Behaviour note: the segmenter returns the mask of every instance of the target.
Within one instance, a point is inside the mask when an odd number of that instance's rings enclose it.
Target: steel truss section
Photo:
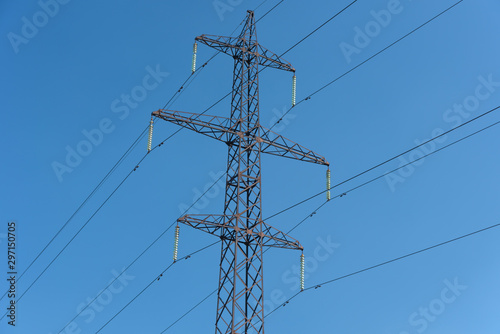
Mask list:
[[[295,72],[294,68],[280,57],[258,44],[253,11],[248,11],[247,18],[242,31],[238,37],[228,37],[205,35],[195,37],[197,41],[233,57],[234,61],[231,113],[229,118],[166,110],[159,110],[152,113],[153,116],[223,142],[228,145],[228,155],[224,215],[186,215],[180,218],[179,222],[208,233],[218,236],[221,240],[221,253],[216,322],[216,334],[264,333],[263,280],[263,247],[272,247],[302,250],[300,243],[284,233],[268,225],[262,220],[261,205],[261,153],[269,154],[328,166],[326,159],[310,150],[262,127],[259,118],[259,92],[258,75],[260,66]]]

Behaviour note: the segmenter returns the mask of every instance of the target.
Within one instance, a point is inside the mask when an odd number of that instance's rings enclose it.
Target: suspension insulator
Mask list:
[[[152,144],[153,126],[153,117],[151,117],[151,119],[149,127],[149,132],[148,139],[147,148],[148,154],[151,150]]]
[[[302,252],[300,259],[300,281],[301,291],[304,290],[305,276],[304,278],[305,260],[304,255]]]
[[[197,43],[195,42],[193,47],[193,51],[192,66],[192,73],[194,73],[196,69],[196,64],[197,48]]]
[[[329,168],[327,171],[326,177],[327,176],[326,184],[327,190],[327,200],[329,201],[331,198],[330,192],[331,184],[331,173]]]
[[[293,77],[292,94],[292,107],[295,106],[296,102],[296,76],[294,73]]]
[[[178,251],[179,235],[180,227],[177,225],[175,229],[175,234],[174,247],[173,260],[174,262],[177,261]]]

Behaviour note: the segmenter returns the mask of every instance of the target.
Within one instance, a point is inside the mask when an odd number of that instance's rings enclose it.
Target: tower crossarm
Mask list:
[[[259,66],[269,67],[286,71],[295,72],[295,70],[291,64],[280,57],[266,48],[258,44],[259,58]]]
[[[180,218],[177,221],[184,224],[199,230],[212,234],[216,235],[219,230],[228,226],[227,224],[224,224],[225,220],[225,215],[185,215]]]
[[[252,55],[257,59],[260,66],[273,68],[292,72],[296,72],[290,63],[284,60],[280,57],[266,48],[258,44],[250,50],[245,47],[245,41],[240,37],[230,37],[209,35],[205,35],[198,36],[195,40],[199,42],[231,56],[236,59],[241,58],[243,54]]]
[[[299,242],[299,241],[293,238],[271,226],[263,223],[263,230],[264,238],[263,246],[270,247],[290,249],[303,250],[303,248]]]
[[[149,129],[148,146],[148,153],[152,151],[152,136],[154,117],[218,140],[225,143],[228,154],[226,169],[225,198],[222,215],[184,215],[176,221],[220,238],[221,249],[219,267],[219,284],[217,292],[217,314],[215,324],[215,334],[264,334],[264,266],[263,247],[304,250],[297,240],[269,225],[262,218],[262,184],[261,157],[263,153],[329,166],[325,158],[308,149],[261,126],[259,100],[259,75],[261,68],[266,67],[294,72],[292,65],[279,56],[260,45],[257,40],[256,21],[254,12],[249,10],[241,32],[237,37],[202,35],[195,38],[192,61],[191,72],[195,74],[198,44],[204,44],[220,52],[231,56],[234,64],[231,96],[230,118],[160,109],[152,113]],[[296,95],[296,76],[293,75],[292,104],[295,105]],[[177,258],[177,247],[180,229],[176,226],[174,262]],[[301,258],[301,288],[303,291],[304,257],[302,253]],[[330,169],[327,173],[327,187],[330,183]]]
[[[329,166],[329,164],[325,158],[306,148],[284,137],[262,127],[263,132],[260,139],[262,144],[261,149],[263,153],[274,155],[317,164]]]
[[[223,117],[167,110],[159,110],[152,113],[152,115],[169,122],[202,134],[226,143],[231,144],[228,139],[235,135],[240,136],[245,136],[237,130],[239,122],[234,122],[231,126],[231,119]],[[329,166],[325,158],[306,148],[282,136],[261,126],[261,137],[255,137],[256,141],[261,143],[261,151],[268,154]]]
[[[243,43],[240,37],[233,37],[219,36],[203,34],[203,35],[199,36],[195,38],[196,41],[206,45],[226,54],[230,55],[234,57],[237,55],[237,51],[242,48],[238,47],[238,45]]]
[[[260,231],[260,226],[256,225],[253,229],[249,229],[241,228],[237,223],[237,218],[233,216],[221,215],[185,215],[178,219],[178,222],[210,234],[218,236],[223,236],[229,239],[233,239],[237,237],[241,243],[257,244],[261,244],[262,246],[280,248],[302,250],[303,248],[297,240],[278,230],[273,227],[262,222],[262,230]]]
[[[218,140],[225,142],[228,134],[237,134],[230,126],[231,122],[229,118],[208,115],[166,110],[161,110],[161,109],[152,113],[153,116],[162,119],[166,121],[205,135]]]

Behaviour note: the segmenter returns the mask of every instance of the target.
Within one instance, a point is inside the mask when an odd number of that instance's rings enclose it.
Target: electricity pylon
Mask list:
[[[153,117],[159,118],[226,143],[228,147],[228,156],[224,215],[186,215],[180,218],[179,222],[219,237],[222,240],[216,323],[216,334],[264,333],[263,282],[263,247],[272,247],[301,250],[303,249],[299,242],[262,221],[261,206],[261,153],[265,153],[308,162],[329,166],[325,158],[261,126],[259,119],[259,87],[258,80],[259,66],[296,72],[290,64],[257,43],[254,13],[248,10],[247,18],[241,34],[237,37],[228,37],[205,35],[199,36],[194,40],[234,57],[233,86],[230,118],[165,110],[159,110],[152,113]]]

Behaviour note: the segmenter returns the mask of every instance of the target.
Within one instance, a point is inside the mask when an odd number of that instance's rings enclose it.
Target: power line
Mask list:
[[[460,0],[435,16],[411,31],[381,50],[341,75],[315,91],[307,97],[298,102],[296,105],[309,99],[335,82],[339,80],[382,53],[404,39],[433,21],[452,9],[462,2],[464,0]],[[454,128],[406,151],[375,166],[340,183],[329,189],[332,189],[367,173],[372,170],[377,168],[405,154],[439,138],[486,115],[500,108],[499,106]],[[358,0],[355,0],[341,10],[319,26],[290,48],[281,55],[282,56],[291,50],[313,34],[355,3]],[[292,106],[272,125],[269,131],[285,117],[294,107]],[[267,218],[267,220],[272,218],[277,215],[294,207],[303,203],[303,201],[294,205]],[[328,191],[326,190],[310,198],[305,200],[305,202]],[[229,92],[228,94],[214,104],[217,104],[225,98],[231,94]]]
[[[326,21],[316,28],[310,33],[296,43],[291,47],[281,54],[280,57],[281,57],[293,49],[304,41],[328,23],[346,10],[358,0],[355,0],[335,14]],[[270,12],[280,5],[284,0],[282,0],[267,12],[258,20],[255,22],[259,22],[263,18]],[[232,91],[230,91],[216,102],[211,108],[221,102],[226,98],[232,94]],[[280,122],[285,115],[291,110],[291,108],[270,128],[272,129],[276,124]],[[259,74],[268,67],[264,67],[258,71],[258,75]]]
[[[169,101],[175,102],[180,95],[182,94],[181,90],[183,89],[185,84],[186,84],[193,74],[194,74],[193,80],[184,88],[187,88],[191,84],[195,77],[199,74],[199,69],[189,76],[186,80],[181,86],[181,87],[174,95]],[[233,92],[230,92],[221,98],[210,107],[201,114],[201,115],[209,110],[229,96]],[[257,22],[264,18],[267,15],[280,5],[284,0],[281,1],[265,13]],[[208,61],[201,66],[202,69],[215,57],[221,53],[218,51],[211,56]],[[233,34],[244,21],[243,19],[238,26],[232,31],[230,35],[234,35]],[[269,0],[264,0],[261,4],[257,6],[254,10],[255,11]],[[167,103],[163,109],[165,109],[168,102]]]
[[[203,64],[199,70],[190,74],[186,80],[182,83],[180,87],[168,101],[163,108],[164,110],[169,104],[173,104],[178,98],[189,86],[193,82],[196,77],[207,64],[221,52],[218,51]],[[175,223],[174,222],[165,230],[137,257],[127,266],[126,270],[129,268],[159,240]],[[223,174],[194,202],[191,205],[184,213],[185,213],[203,197],[225,174]],[[161,146],[175,135],[183,129],[181,128],[169,136],[158,145],[151,150],[153,150]],[[205,113],[227,97],[230,94],[228,94],[220,99],[200,114]],[[87,308],[88,306],[83,309],[71,320],[62,328],[60,332],[63,330]],[[147,127],[136,140],[134,143],[137,143],[139,139],[143,137],[147,129]],[[276,8],[282,1],[266,12],[264,16],[266,15]],[[244,20],[232,31],[231,35],[234,33]],[[263,4],[269,0],[264,0],[256,9],[263,5]],[[135,171],[144,158],[138,163],[133,171]],[[112,284],[121,274],[112,281],[108,286]],[[85,226],[86,224],[76,233],[78,234]],[[97,299],[102,292],[93,299]],[[45,268],[45,269],[40,276],[49,268]],[[191,78],[193,79],[184,87]],[[77,236],[75,235],[70,241],[70,242]],[[66,248],[67,244],[60,253]],[[48,265],[50,266],[55,259]],[[35,283],[33,282],[28,289]],[[130,151],[130,147],[126,153]],[[40,277],[37,277],[36,281]],[[92,219],[93,215],[89,220]],[[59,253],[56,258],[60,255]],[[27,292],[26,290],[23,295]]]
[[[316,28],[311,32],[283,53],[280,55],[282,56],[284,55],[300,44],[305,40],[311,36],[327,24],[338,16],[345,11],[355,3],[359,0],[355,0],[353,1],[331,17],[326,21]]]
[[[349,190],[338,195],[331,198],[331,200],[342,197],[346,194],[353,191],[365,186],[387,175],[414,163],[422,159],[456,144],[460,142],[484,131],[496,125],[500,124],[500,121],[498,121],[473,133],[466,136],[439,149],[424,156],[414,160],[389,172],[377,177],[370,180]],[[286,233],[288,234],[294,230],[303,223],[315,213],[325,206],[325,205],[331,201],[325,201],[318,207],[314,210],[312,214],[309,214],[302,220]],[[170,328],[182,318],[192,311],[202,303],[200,302],[194,307],[173,323],[162,332],[163,333]],[[206,297],[202,300],[205,300],[217,291],[217,289],[213,291]],[[332,189],[348,181],[346,180],[330,188]],[[286,210],[278,213],[272,216],[273,217],[286,211]],[[327,191],[323,191],[318,194],[315,197],[325,192]],[[299,204],[303,203],[305,201],[301,201]],[[296,204],[291,207],[297,206]],[[492,110],[500,108],[498,107]],[[268,219],[264,219],[265,222]],[[354,179],[351,178],[347,180]]]
[[[148,151],[135,165],[135,166],[125,177],[113,191],[91,216],[84,224],[73,236],[59,252],[43,270],[28,287],[20,296],[17,301],[18,303],[22,298],[41,277],[48,269],[57,259],[71,243],[77,236],[88,224],[93,218],[123,184],[134,171],[136,171],[144,159],[148,156],[149,152]],[[151,151],[161,146],[172,137],[180,131],[176,131],[176,132],[169,136],[163,141],[152,149]],[[135,143],[132,147],[133,150],[138,143],[137,139]],[[0,319],[1,320],[4,318],[7,313],[7,311]],[[127,156],[130,152],[126,152]]]
[[[293,106],[286,111],[280,118],[269,130],[269,131],[285,117],[291,110],[293,108],[303,102],[309,100],[313,96],[339,80],[352,72],[374,58],[393,46],[404,39],[444,14],[465,0],[461,0],[449,7],[421,25],[397,40],[378,52],[373,55],[362,62],[326,84],[305,98],[297,102],[295,106]]]
[[[44,269],[20,296],[17,301],[18,303],[22,298],[48,269],[57,259],[77,236],[87,225],[100,210],[128,178],[138,168],[142,162],[148,155],[147,152],[139,161],[135,166],[120,183],[106,199],[79,230],[73,236],[60,251]],[[161,146],[176,134],[183,129],[179,129],[151,150],[152,151],[157,148]],[[7,315],[7,311],[0,319],[1,320]],[[211,107],[205,111],[205,112],[211,108]],[[134,147],[138,144],[136,143]],[[143,255],[141,254],[139,257]]]
[[[265,0],[261,2],[254,10],[255,11],[257,11],[262,5],[268,1],[269,0]]]
[[[311,35],[312,35],[312,33],[310,34],[303,39],[298,43],[291,48],[285,52],[285,53],[289,51],[294,47]],[[218,103],[223,99],[229,95],[229,94],[227,95],[223,98],[217,102],[212,106],[209,109],[213,107],[214,105]],[[321,89],[312,94],[313,95],[320,91],[321,90],[325,88],[326,87],[322,87]],[[321,28],[321,26],[317,28],[313,33],[320,28]],[[354,2],[358,1],[357,0],[352,3],[351,2],[351,6]],[[328,22],[329,21],[325,22],[322,26]],[[282,2],[284,1],[281,1],[278,5]],[[274,9],[277,5],[276,6],[272,8]],[[212,56],[211,60],[213,58]],[[369,60],[368,58],[367,62]],[[177,130],[176,134],[178,132]],[[266,14],[267,16],[267,13]]]
[[[281,0],[273,7],[269,10],[255,22],[257,23],[261,20],[277,7],[282,3],[285,1],[283,0]],[[269,0],[265,0],[253,11],[255,11],[266,2]]]
[[[320,288],[325,285],[333,283],[340,280],[360,274],[386,265],[392,263],[405,259],[418,254],[426,252],[431,250],[472,236],[495,228],[500,227],[500,223],[498,224],[492,225],[482,229],[451,239],[417,251],[383,262],[363,269],[359,270],[355,272],[338,277],[309,287],[297,293],[282,304],[274,309],[264,317],[267,317],[274,313],[279,308],[283,307],[296,297],[302,292]]]
[[[43,249],[38,254],[25,271],[20,275],[19,280],[23,275],[28,270],[66,226],[69,222],[100,187],[105,180],[112,174],[116,168],[121,164],[122,158],[130,153],[130,147],[115,165],[101,181],[81,205]],[[451,9],[463,1],[461,0],[450,7],[433,18],[385,48],[339,77],[330,82],[313,93],[306,98],[298,102],[297,105],[311,97],[362,65],[376,56],[419,29]],[[345,7],[340,11],[319,26],[291,47],[284,52],[281,56],[287,53],[301,43],[351,6],[358,0],[355,0]],[[191,73],[181,86],[181,87],[171,98],[165,105],[163,109],[175,98],[182,94],[182,89],[188,80],[192,77],[193,73]],[[223,97],[202,113],[203,114],[212,108],[231,94],[230,92]],[[266,16],[270,12],[280,5],[285,0],[282,0],[262,16],[259,20]],[[145,134],[146,128],[131,146],[135,147],[137,143]],[[290,108],[271,128],[271,129],[285,117],[292,108]],[[220,52],[217,52],[201,67],[203,68]],[[0,299],[1,301],[7,293],[6,291]],[[257,7],[259,7],[268,0],[266,0]],[[198,75],[199,71],[195,74]],[[176,133],[180,131],[179,129]]]
[[[379,179],[415,163],[440,151],[450,147],[458,143],[482,132],[496,125],[500,124],[500,121],[498,121],[470,134],[455,141],[435,151],[429,153],[390,171],[374,178],[339,194],[331,198],[331,200],[342,197],[353,191],[361,188]],[[330,201],[326,200],[320,206],[313,210],[311,214],[307,215],[304,219],[297,224],[290,230],[287,233],[287,234],[291,232],[315,214]],[[332,189],[343,183],[347,182],[347,180],[336,185],[329,189]],[[324,191],[319,194],[322,194],[326,191]],[[303,204],[303,201],[299,202]],[[283,213],[283,211],[279,213]]]
[[[485,116],[499,109],[500,109],[500,105],[466,122],[430,139],[403,152],[376,165],[343,181],[327,189],[315,194],[280,211],[266,218],[268,220],[280,214],[304,203],[316,197],[342,185],[361,176],[406,154],[437,139],[446,135],[460,128]],[[377,178],[380,178],[386,175],[404,167],[414,162],[426,157],[439,151],[447,147],[457,143],[458,142],[454,142],[440,149],[415,160],[412,162],[383,175]],[[492,126],[498,124],[496,123],[479,131],[479,132],[483,131]],[[477,134],[478,132],[473,134],[469,136]],[[464,139],[463,137],[460,141]]]
[[[316,94],[342,77],[346,75],[362,65],[371,59],[372,59],[395,44],[408,36],[443,14],[449,10],[463,1],[461,0],[451,7],[446,10],[425,23],[414,30],[408,34],[404,36],[378,53],[369,58],[360,64],[356,67],[352,69],[333,81],[314,92],[311,96]],[[163,333],[171,327],[178,321],[190,312],[216,291],[214,291],[194,307],[186,313],[179,319],[171,325],[165,329],[162,333]],[[288,111],[274,124],[276,124],[290,111]],[[318,210],[324,206],[328,202],[324,202],[317,210]],[[456,142],[446,146],[445,148],[450,146],[462,140],[460,140]],[[302,221],[291,230],[294,229],[304,221]],[[485,129],[475,133],[475,134],[485,130]],[[302,101],[309,99],[307,98]],[[499,123],[493,124],[495,125]],[[432,139],[435,140],[436,138]],[[321,192],[324,193],[325,191]],[[439,151],[442,149],[438,150]]]
[[[100,210],[114,194],[128,178],[137,168],[132,169],[127,175],[113,191],[106,199],[91,216],[84,224],[73,236],[66,244],[51,261],[35,279],[28,287],[20,296],[16,301],[17,304],[23,297],[31,288],[52,265],[64,251],[78,235],[87,225],[91,220]],[[138,165],[144,160],[147,155],[146,153],[140,161]],[[7,313],[5,313],[0,320],[4,318]]]
[[[35,257],[30,263],[26,269],[22,272],[17,280],[18,282],[31,267],[46,250],[75,216],[85,205],[94,195],[117,168],[118,168],[128,155],[128,153],[131,149],[138,141],[145,132],[147,131],[148,127],[146,127],[115,164],[94,188],[91,192],[80,205],[76,210],[51,239],[44,247]],[[7,295],[8,291],[7,291],[0,297],[0,301]]]
[[[124,269],[121,273],[104,288],[102,289],[100,293],[83,308],[69,321],[67,323],[58,333],[60,333],[69,325],[83,312],[105,291],[125,272],[134,264],[160,239],[178,222],[176,220],[167,228],[152,242]],[[211,186],[190,205],[181,215],[182,216],[185,214],[200,200],[220,181],[224,174],[222,174]]]
[[[20,275],[17,281],[19,281],[59,235],[62,231],[69,223],[95,194],[129,155],[145,135],[149,127],[146,127],[123,154],[115,164],[94,188],[91,192],[73,213],[70,217],[43,248],[35,257],[24,271]],[[163,108],[165,109],[172,101],[172,105],[178,97],[182,94],[184,86],[192,76],[194,81],[194,79],[201,71],[218,53],[215,53],[212,57],[201,66],[200,70],[196,71],[196,75],[193,77],[193,73],[191,73],[181,86],[181,88],[175,92]],[[7,295],[8,291],[7,291],[0,297],[0,301]]]
[[[172,262],[172,263],[163,270],[160,275],[157,276],[131,300],[110,319],[98,330],[97,329],[96,334],[100,332],[103,329],[111,322],[126,308],[134,301],[144,292],[154,283],[162,277],[165,272],[169,270],[173,265],[177,263],[181,260],[185,260],[188,259],[197,253],[209,248],[220,242],[221,241],[217,241],[200,249],[190,254],[185,256],[177,261]]]
[[[52,238],[46,246],[44,247],[30,264],[27,269],[23,271],[19,278],[20,279],[26,272],[37,260],[56,238],[60,233],[85,204],[120,165],[136,146],[145,135],[148,127],[146,127],[115,165],[94,189],[87,198],[72,215],[68,220]],[[196,74],[191,73],[181,86],[166,103],[163,108],[164,110],[169,104],[173,104],[177,99],[187,88],[211,60],[217,56],[220,52],[216,52],[201,66],[199,70],[195,72]],[[19,301],[24,294],[29,290],[55,260],[54,258],[49,264],[21,296],[18,300]],[[227,95],[220,99],[204,111],[202,114],[204,114],[228,96]],[[163,141],[157,146],[155,148],[164,144],[168,140],[178,133],[181,129],[179,129]],[[69,242],[70,244],[76,236],[88,223],[97,212],[103,205],[101,206]],[[64,248],[56,255],[56,259],[60,255],[69,244],[66,244]],[[0,301],[6,296],[8,291],[7,290],[1,298],[0,296]],[[129,173],[118,187],[119,188],[124,181],[129,177]],[[135,170],[145,157],[145,155],[136,166]],[[188,85],[184,88],[184,85],[192,78]],[[4,318],[7,313],[5,313],[0,320]],[[109,196],[103,204],[109,200]],[[237,27],[232,31],[234,32],[239,27]]]
[[[407,37],[450,10],[462,2],[464,1],[461,0],[456,3],[408,33],[402,37],[356,66],[352,68],[343,74],[322,87],[297,103],[296,106],[300,103],[308,100],[314,95],[325,89],[327,87],[334,83],[377,56]],[[335,17],[352,5],[355,1],[354,1],[345,8],[328,20],[322,24],[311,33],[290,48],[281,55],[282,56],[298,45],[328,23]],[[405,153],[403,153],[393,158],[388,160],[340,183],[329,189],[332,189],[340,185],[356,178],[384,164],[397,158]],[[198,304],[191,309],[169,326],[162,333],[166,331],[197,307],[205,300],[218,290],[214,290]],[[296,204],[269,217],[267,219],[272,218],[286,211],[326,192],[326,190],[310,198]],[[499,108],[500,106],[492,110],[447,132],[450,132],[473,121],[478,118],[482,117],[491,112]],[[293,107],[293,106],[270,127],[269,131],[285,117]],[[432,139],[415,147],[408,151],[406,153],[425,144],[440,137],[441,136],[437,136]],[[289,231],[291,232],[308,218],[307,217]],[[328,202],[324,202],[317,210],[323,207]],[[232,93],[229,93],[220,100],[224,99]]]
[[[159,334],[162,334],[172,327],[173,326],[196,308],[213,295],[217,292],[217,290],[216,288],[213,292],[208,295],[198,303],[180,317]]]

